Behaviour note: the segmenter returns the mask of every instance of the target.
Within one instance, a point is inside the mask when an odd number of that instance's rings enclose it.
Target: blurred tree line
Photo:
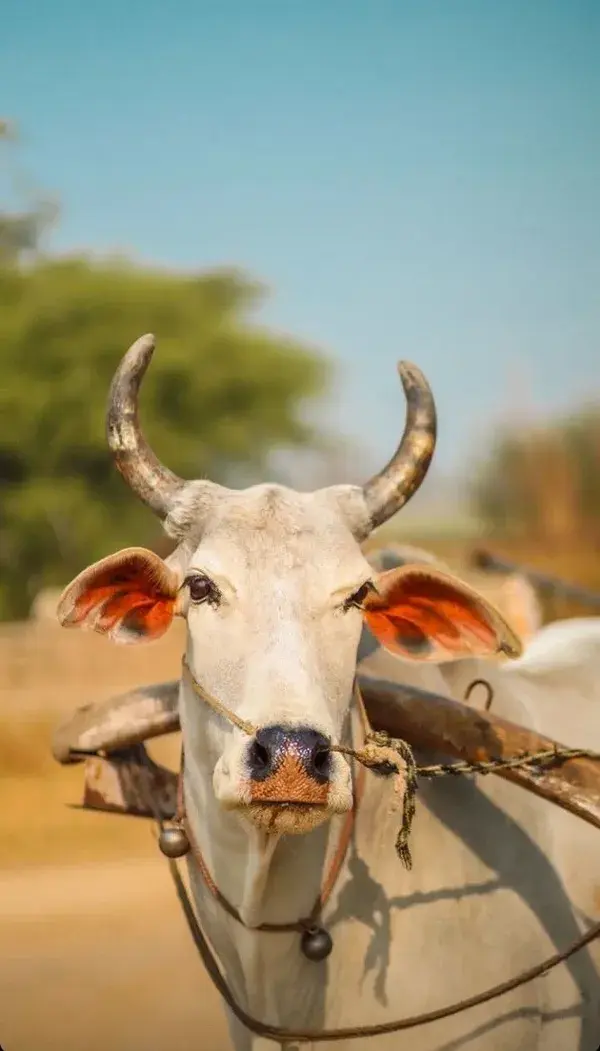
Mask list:
[[[329,376],[328,364],[314,350],[250,324],[249,313],[261,299],[262,289],[237,271],[190,275],[145,269],[124,261],[98,262],[88,258],[52,258],[41,253],[40,241],[56,211],[43,202],[20,213],[0,207],[0,619],[25,617],[39,588],[63,584],[88,563],[123,545],[161,545],[159,523],[130,493],[114,467],[105,440],[105,407],[111,376],[126,348],[143,332],[154,331],[159,342],[142,390],[141,421],[148,438],[162,460],[181,476],[228,481],[233,471],[261,469],[273,448],[300,448],[318,444],[320,434],[303,417],[304,404],[324,392]],[[0,137],[7,141],[10,128],[0,121]]]
[[[527,539],[552,551],[576,547],[591,552],[600,550],[600,404],[583,406],[580,411],[539,426],[508,430],[498,435],[487,458],[481,464],[472,486],[472,495],[476,509],[490,537],[520,540]]]

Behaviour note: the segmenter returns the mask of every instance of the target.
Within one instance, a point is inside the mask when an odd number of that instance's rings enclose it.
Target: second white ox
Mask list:
[[[309,915],[327,880],[356,791],[351,762],[330,745],[361,743],[361,725],[352,701],[358,642],[364,621],[380,642],[413,665],[520,651],[517,639],[497,611],[468,587],[435,569],[405,567],[375,577],[359,543],[413,494],[425,474],[435,443],[435,411],[429,388],[416,368],[404,365],[401,375],[408,401],[407,425],[399,449],[386,468],[362,488],[345,486],[304,494],[269,485],[234,493],[208,482],[183,482],[160,464],[145,442],[137,423],[137,391],[153,350],[153,338],[145,336],[128,351],[112,383],[108,423],[109,442],[128,484],[161,518],[178,547],[165,562],[143,549],[129,548],[85,570],[63,593],[58,615],[65,626],[88,626],[119,641],[136,642],[161,636],[176,614],[187,618],[186,669],[180,683],[180,713],[185,759],[184,792],[188,819],[206,873],[195,855],[188,860],[196,907],[237,1003],[252,1017],[284,1028],[319,1030],[375,1024],[444,1007],[509,978],[567,946],[600,910],[599,833],[503,780],[446,779],[420,786],[412,842],[414,869],[406,871],[393,850],[399,816],[388,781],[367,773],[348,848],[322,918],[335,943],[330,956],[319,963],[302,955],[298,933],[257,930],[263,924],[292,924]],[[600,1039],[600,985],[598,949],[587,949],[544,978],[460,1015],[406,1032],[337,1044],[358,1051],[595,1051]],[[235,1051],[273,1047],[230,1018]],[[528,722],[527,710],[511,695],[512,717]],[[237,910],[237,918],[225,909],[214,888]],[[594,744],[582,719],[583,745]]]

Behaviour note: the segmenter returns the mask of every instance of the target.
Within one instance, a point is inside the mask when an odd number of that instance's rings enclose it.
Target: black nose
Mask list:
[[[306,775],[319,784],[325,784],[329,781],[331,760],[330,743],[326,737],[313,729],[300,727],[292,729],[277,725],[259,729],[249,749],[248,759],[250,776],[253,781],[264,781],[276,771],[286,759],[294,759],[300,763]]]

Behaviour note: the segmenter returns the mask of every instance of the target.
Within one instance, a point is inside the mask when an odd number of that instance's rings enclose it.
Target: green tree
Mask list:
[[[160,525],[126,488],[108,453],[105,436],[105,406],[111,377],[123,353],[135,338],[149,330],[157,334],[158,346],[141,393],[141,423],[160,458],[181,476],[240,484],[263,470],[272,450],[318,447],[323,438],[303,415],[305,402],[324,392],[330,367],[315,351],[252,324],[248,315],[262,297],[262,289],[236,270],[187,275],[149,269],[121,260],[99,262],[88,258],[51,259],[39,253],[40,239],[58,213],[56,206],[27,190],[28,207],[21,211],[0,206],[0,619],[25,616],[39,587],[61,585],[88,563],[123,545],[146,544],[165,549]],[[16,137],[14,126],[0,119],[0,149],[13,150]],[[29,180],[12,179],[22,190]]]
[[[127,346],[145,330],[157,333],[157,348],[141,394],[141,419],[146,435],[162,460],[183,477],[207,477],[227,482],[233,469],[261,470],[272,448],[301,447],[317,440],[317,432],[303,420],[303,402],[322,392],[329,372],[325,361],[313,351],[250,324],[246,313],[257,301],[261,290],[235,271],[189,276],[147,270],[122,262],[96,264],[86,259],[40,261],[32,267],[0,266],[0,562],[0,617],[25,616],[39,587],[62,584],[85,565],[120,546],[156,543],[161,533],[157,521],[130,493],[113,465],[106,446],[104,413],[111,376]]]

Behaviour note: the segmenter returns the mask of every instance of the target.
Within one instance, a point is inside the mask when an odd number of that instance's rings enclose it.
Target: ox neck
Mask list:
[[[289,924],[311,914],[329,873],[335,869],[336,853],[343,841],[347,816],[335,816],[313,831],[300,836],[285,836],[266,834],[234,812],[224,810],[215,797],[213,785],[213,766],[209,745],[218,728],[219,716],[199,707],[192,686],[184,676],[181,683],[180,706],[182,727],[185,744],[185,764],[182,791],[187,823],[203,863],[215,888],[235,909],[244,925],[253,928],[266,924]],[[353,710],[349,713],[344,737],[349,742],[359,739],[362,727],[359,714]],[[197,897],[206,898],[206,882],[192,853],[189,862]]]

